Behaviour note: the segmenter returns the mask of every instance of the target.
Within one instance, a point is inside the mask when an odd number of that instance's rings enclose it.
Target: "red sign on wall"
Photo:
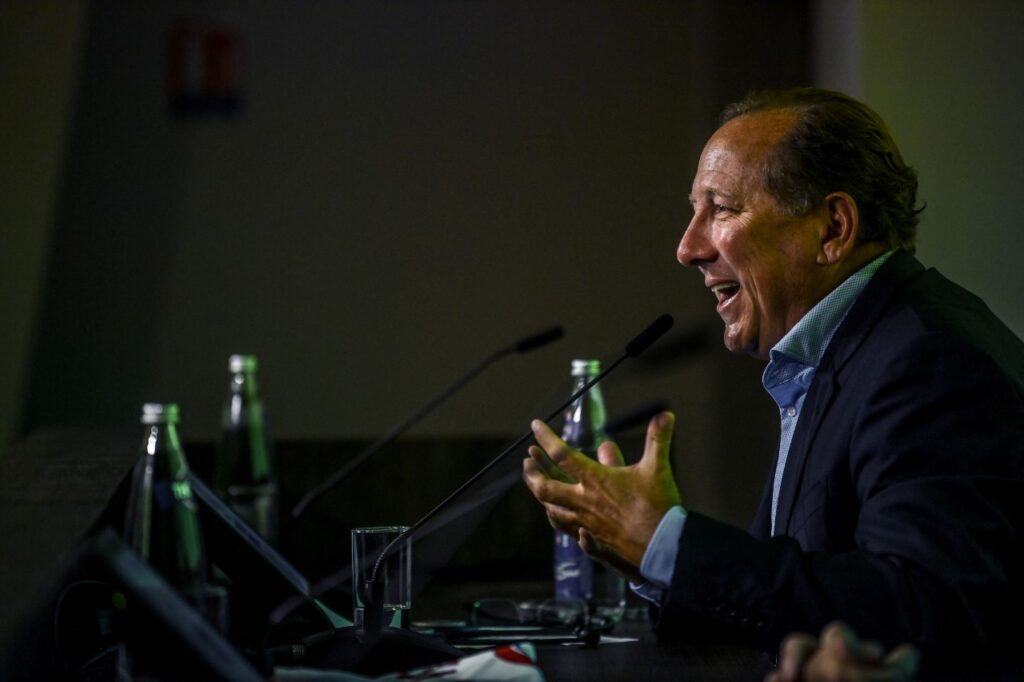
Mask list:
[[[241,54],[240,39],[237,31],[219,26],[205,25],[193,22],[181,22],[167,31],[167,85],[170,109],[174,114],[186,116],[231,115],[239,111],[242,101],[240,86]]]

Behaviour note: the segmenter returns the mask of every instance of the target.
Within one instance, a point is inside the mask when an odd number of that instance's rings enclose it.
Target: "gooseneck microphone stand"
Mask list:
[[[366,665],[369,659],[386,660],[393,670],[447,660],[462,653],[434,637],[384,626],[384,594],[378,576],[382,565],[395,551],[398,546],[451,504],[460,495],[532,436],[532,430],[528,430],[515,441],[417,521],[397,536],[379,552],[365,587],[364,619],[361,625],[324,634],[319,641],[306,641],[312,647],[324,641],[342,639],[342,645],[331,647],[332,656],[326,661],[333,667],[370,673],[378,672],[374,665]],[[673,326],[673,317],[664,313],[628,343],[620,356],[578,390],[543,421],[551,422],[575,401],[627,359],[636,357]],[[313,598],[333,588],[350,575],[347,567],[323,580],[311,590]],[[271,624],[280,623],[295,607],[289,599],[271,614]]]

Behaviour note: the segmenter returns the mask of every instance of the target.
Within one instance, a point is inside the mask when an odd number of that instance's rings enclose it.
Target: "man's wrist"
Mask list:
[[[643,556],[640,566],[640,573],[647,582],[662,590],[669,588],[675,567],[679,543],[686,522],[686,511],[680,504],[669,509],[662,518],[651,539]]]

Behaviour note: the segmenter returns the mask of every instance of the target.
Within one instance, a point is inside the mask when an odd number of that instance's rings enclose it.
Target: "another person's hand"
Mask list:
[[[778,668],[766,677],[766,682],[901,682],[913,680],[919,664],[919,654],[914,646],[907,644],[899,645],[886,655],[881,645],[876,642],[859,639],[852,629],[844,623],[837,621],[829,624],[822,631],[820,639],[800,632],[787,636],[780,647],[780,658]]]
[[[578,537],[583,549],[627,575],[635,577],[647,546],[663,516],[671,507],[680,504],[680,497],[671,471],[669,454],[675,416],[670,412],[663,412],[652,419],[648,426],[643,456],[636,464],[624,466],[622,453],[614,443],[604,443],[598,448],[598,462],[569,447],[544,422],[536,421],[532,425],[538,445],[529,447],[530,457],[524,461],[524,478],[533,495],[543,504],[552,525]]]

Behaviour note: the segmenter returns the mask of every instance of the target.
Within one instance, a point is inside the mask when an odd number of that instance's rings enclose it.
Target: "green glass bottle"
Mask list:
[[[148,403],[143,406],[141,421],[144,427],[144,436],[139,457],[134,468],[124,533],[126,542],[187,600],[201,611],[205,613],[206,574],[204,549],[198,510],[188,479],[188,464],[178,436],[177,427],[179,416],[178,405],[171,403]]]
[[[277,522],[277,492],[273,446],[256,380],[257,358],[252,355],[232,355],[229,359],[230,380],[228,397],[223,412],[221,438],[214,469],[214,488],[232,509],[271,544],[276,544]]]

